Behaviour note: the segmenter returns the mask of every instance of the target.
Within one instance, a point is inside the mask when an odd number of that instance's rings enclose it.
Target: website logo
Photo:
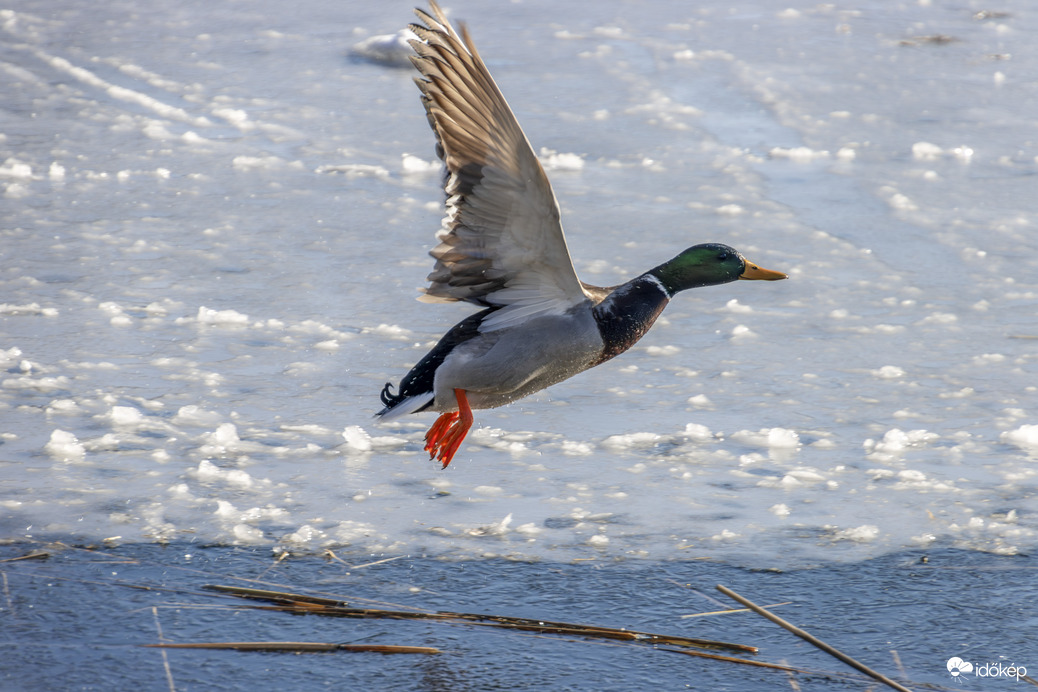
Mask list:
[[[948,671],[953,678],[960,678],[963,674],[973,672],[974,668],[973,664],[958,657],[953,657],[947,660],[946,666]]]
[[[1027,677],[1027,668],[1014,663],[1007,665],[1001,662],[980,664],[976,665],[959,657],[952,657],[947,660],[946,667],[950,675],[958,682],[962,682],[970,678],[1014,678],[1018,681]]]
[[[956,656],[954,656],[948,660],[948,670],[956,680],[960,680],[961,675],[968,672],[973,672],[973,664],[963,660]]]

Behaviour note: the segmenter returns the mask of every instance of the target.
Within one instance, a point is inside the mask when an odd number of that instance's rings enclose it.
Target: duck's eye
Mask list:
[[[717,259],[722,262],[726,261],[729,257],[728,253],[724,252],[722,252],[718,255]]]

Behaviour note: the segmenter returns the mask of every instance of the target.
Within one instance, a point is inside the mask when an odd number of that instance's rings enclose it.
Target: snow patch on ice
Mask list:
[[[680,347],[673,345],[667,345],[663,346],[650,346],[646,347],[645,351],[648,355],[662,357],[671,357],[681,352]]]
[[[1014,430],[1002,432],[1000,436],[1000,440],[1005,443],[1009,443],[1030,451],[1038,450],[1038,425],[1032,424],[1025,424]]]
[[[658,124],[676,130],[685,130],[689,128],[688,124],[684,122],[685,118],[702,116],[702,111],[696,107],[676,102],[660,90],[653,90],[642,98],[641,103],[627,108],[624,112],[628,114],[649,114],[648,122],[654,125]],[[650,159],[645,159],[642,164],[647,168],[654,168],[658,163]],[[603,54],[595,57],[605,57]]]
[[[587,456],[592,454],[594,449],[591,444],[584,442],[569,440],[565,440],[560,445],[562,453],[567,456]]]
[[[49,440],[44,447],[44,451],[54,458],[61,461],[78,462],[84,459],[86,451],[84,446],[79,441],[75,434],[63,430],[57,429],[52,432]]]
[[[784,158],[799,163],[808,163],[817,160],[829,158],[830,154],[827,150],[816,150],[802,146],[790,148],[780,147],[775,147],[769,150],[769,155],[773,158]]]
[[[0,368],[8,369],[21,359],[23,353],[19,347],[12,347],[8,349],[0,349]]]
[[[72,399],[56,399],[47,404],[46,411],[48,415],[57,414],[73,415],[82,412],[78,402]]]
[[[60,312],[54,308],[45,308],[34,302],[35,303],[18,304],[0,303],[0,315],[22,316],[25,315],[38,315],[48,317],[56,317]]]
[[[337,543],[344,545],[348,545],[367,539],[380,538],[383,536],[377,532],[372,524],[368,523],[351,520],[344,520],[339,523],[332,532],[335,537]]]
[[[513,514],[509,512],[502,520],[490,524],[469,529],[464,532],[471,536],[500,536],[509,532],[509,526],[513,520]]]
[[[878,538],[880,531],[878,526],[867,524],[865,525],[839,530],[834,530],[832,535],[834,540],[841,541],[849,541],[861,543],[871,542]],[[832,529],[836,527],[826,527]]]
[[[281,537],[281,542],[289,544],[297,548],[305,547],[310,548],[315,547],[317,543],[326,537],[326,533],[308,524],[304,524],[294,531]]]
[[[207,459],[202,459],[194,470],[189,471],[189,475],[204,483],[221,482],[239,489],[249,489],[253,487],[255,482],[251,475],[240,469],[230,469],[222,468]]]
[[[912,145],[912,155],[916,160],[925,161],[932,161],[940,158],[943,153],[942,148],[929,142],[921,141]]]
[[[402,326],[382,323],[374,327],[363,327],[361,334],[369,334],[401,340],[412,338],[412,331]]]
[[[221,500],[217,500],[218,508],[216,512],[219,516],[232,519],[236,521],[251,523],[273,519],[275,520],[287,518],[288,514],[286,509],[270,506],[262,507],[255,507],[245,510],[240,511],[236,509],[234,505],[227,501]]]
[[[888,186],[884,186],[878,190],[879,194],[886,199],[889,206],[896,211],[909,212],[918,211],[919,207],[911,198],[895,189]]]
[[[731,336],[733,340],[738,340],[754,338],[758,336],[756,332],[753,331],[745,325],[739,324],[734,327],[731,332]]]
[[[483,446],[487,448],[515,455],[520,455],[530,452],[530,447],[528,443],[534,440],[536,436],[532,433],[519,431],[506,431],[499,428],[489,427],[483,427],[472,430],[469,441],[474,444]]]
[[[872,375],[880,379],[895,379],[903,377],[906,374],[904,369],[900,367],[891,365],[887,365],[871,371]]]
[[[353,45],[350,50],[351,54],[359,58],[390,67],[408,68],[412,66],[410,59],[415,53],[408,41],[419,39],[410,29],[403,29],[394,34],[372,36]]]
[[[606,447],[617,450],[621,450],[642,449],[652,447],[663,440],[662,436],[656,433],[648,432],[636,432],[634,433],[612,435],[603,440],[601,444]]]
[[[221,310],[212,309],[201,305],[194,317],[180,317],[175,320],[175,324],[184,324],[193,323],[201,325],[231,327],[238,327],[247,326],[249,322],[249,316],[231,309]]]
[[[245,172],[257,170],[270,171],[268,170],[287,169],[303,170],[303,163],[300,161],[290,161],[274,155],[258,156],[239,155],[233,158],[232,165],[235,170]]]
[[[32,169],[31,165],[14,158],[8,158],[0,166],[0,178],[8,179],[23,180],[27,181],[33,179]]]
[[[736,314],[747,314],[753,312],[753,308],[749,306],[741,304],[738,300],[733,298],[728,301],[725,306],[726,311]]]
[[[51,392],[57,390],[64,390],[68,388],[70,384],[70,379],[64,375],[58,376],[53,376],[35,377],[31,374],[22,376],[4,379],[0,384],[4,389],[29,390],[34,390],[40,392]]]
[[[222,419],[221,415],[213,411],[206,410],[196,405],[186,405],[179,409],[171,422],[177,426],[210,427],[219,423]]]
[[[438,161],[427,161],[411,154],[405,153],[402,156],[402,172],[406,175],[422,175],[430,173],[438,173],[441,169],[443,164]]]
[[[545,147],[542,147],[539,154],[539,158],[545,170],[552,171],[579,171],[583,169],[585,165],[585,161],[580,155],[573,153],[561,153]]]
[[[881,440],[877,441],[871,438],[864,440],[863,445],[868,459],[879,461],[892,461],[900,457],[908,449],[922,447],[938,439],[939,435],[923,429],[904,431],[897,427],[886,432]]]
[[[144,419],[144,417],[141,411],[131,406],[113,406],[107,417],[114,426],[136,427],[141,424]]]
[[[688,423],[683,431],[679,435],[687,441],[700,442],[713,441],[715,437],[708,427],[702,424]]]
[[[273,449],[256,442],[244,441],[239,437],[237,426],[229,422],[219,424],[215,431],[202,434],[203,443],[199,448],[198,453],[207,456],[222,456]]]
[[[912,145],[912,155],[916,160],[928,162],[947,157],[953,158],[963,163],[969,163],[973,157],[974,151],[971,147],[963,145],[946,149],[930,142],[920,141]]]
[[[955,324],[958,320],[957,314],[949,313],[942,313],[938,312],[927,316],[915,324],[921,325],[938,324]]]
[[[824,474],[813,468],[807,467],[798,467],[789,471],[780,477],[770,476],[757,482],[757,487],[766,488],[774,488],[789,490],[825,483],[830,488],[838,487],[837,482],[828,480]],[[740,459],[744,464],[757,461],[752,457],[759,457],[759,455],[746,455]]]
[[[344,446],[348,451],[360,453],[372,451],[372,440],[370,435],[359,426],[354,425],[346,427],[341,434],[345,442]]]
[[[532,539],[544,532],[544,529],[535,523],[531,522],[516,527],[515,532],[522,535],[529,537]]]
[[[788,429],[775,427],[777,428],[764,428],[755,432],[747,430],[737,431],[731,435],[731,439],[745,445],[773,449],[798,449],[801,445],[799,435],[794,431]]]

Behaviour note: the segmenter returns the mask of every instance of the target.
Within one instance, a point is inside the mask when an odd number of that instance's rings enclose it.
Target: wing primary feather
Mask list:
[[[416,80],[430,125],[435,134],[437,156],[445,163],[446,214],[437,237],[439,242],[429,253],[436,261],[422,299],[431,302],[463,301],[501,308],[482,330],[490,330],[544,313],[559,313],[589,299],[574,271],[559,218],[558,204],[540,162],[480,55],[466,26],[456,31],[436,2],[431,0],[429,11],[415,10],[419,21],[410,27],[417,38],[410,41],[415,53],[411,59],[421,76]]]

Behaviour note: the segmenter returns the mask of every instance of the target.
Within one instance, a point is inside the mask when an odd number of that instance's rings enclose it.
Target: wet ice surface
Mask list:
[[[188,2],[139,14],[131,4],[23,3],[2,13],[0,163],[4,223],[0,235],[0,532],[9,537],[216,542],[305,552],[340,546],[378,554],[491,555],[546,559],[709,556],[758,568],[853,560],[904,548],[944,546],[1012,554],[1038,545],[1038,376],[1035,95],[1035,16],[1008,2],[1005,16],[975,16],[981,3],[786,7],[789,3],[760,1],[676,10],[671,3],[644,3],[451,5],[464,20],[553,178],[578,274],[596,285],[623,281],[696,242],[723,241],[792,278],[777,284],[741,283],[682,293],[647,338],[625,356],[513,406],[477,414],[477,426],[446,473],[420,451],[431,414],[391,427],[372,424],[382,383],[399,378],[469,308],[416,303],[442,210],[432,144],[410,72],[349,56],[350,45],[399,30],[410,17],[411,2],[217,5]]]

